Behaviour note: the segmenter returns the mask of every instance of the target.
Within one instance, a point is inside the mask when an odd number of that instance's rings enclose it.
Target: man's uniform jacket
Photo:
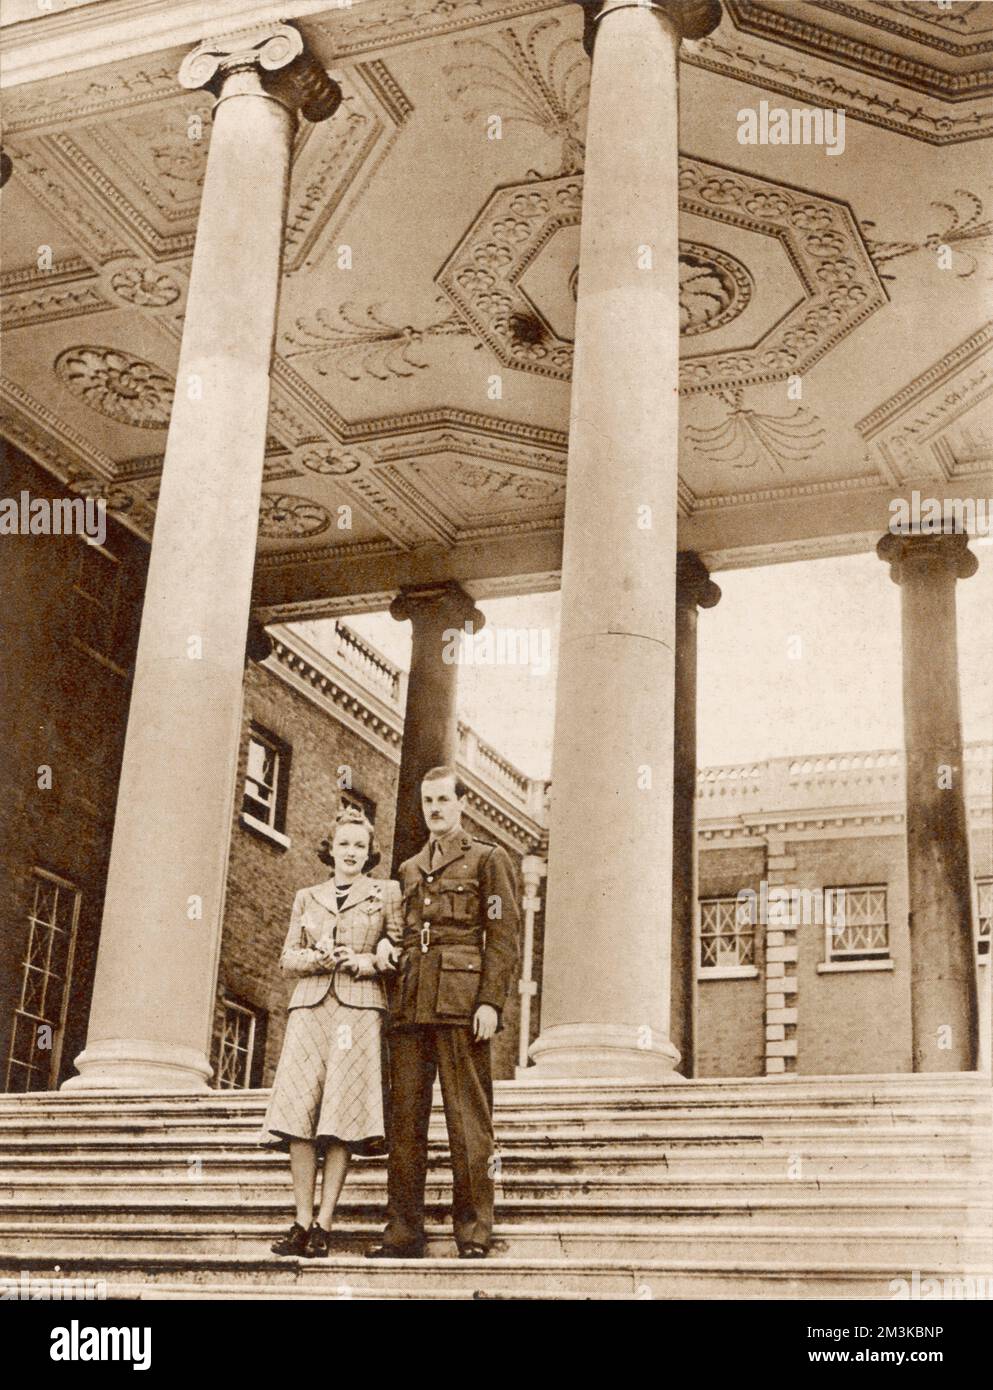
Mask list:
[[[403,949],[391,994],[391,1022],[394,1027],[453,1024],[470,1025],[477,1006],[489,1003],[500,1015],[516,977],[520,915],[512,861],[502,847],[478,840],[459,829],[442,838],[442,859],[432,868],[430,843],[399,867],[403,920]]]
[[[352,1007],[386,1009],[384,982],[377,968],[375,950],[383,936],[399,945],[403,926],[399,885],[396,881],[371,878],[363,874],[354,879],[343,907],[339,913],[333,879],[299,891],[294,900],[289,929],[279,964],[284,975],[299,977],[287,1008],[312,1007],[322,1002],[331,986],[340,1002]],[[332,937],[337,945],[349,946],[359,955],[360,975],[356,977],[321,963],[315,944],[325,936]]]

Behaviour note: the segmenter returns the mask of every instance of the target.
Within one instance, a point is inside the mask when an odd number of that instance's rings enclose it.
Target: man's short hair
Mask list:
[[[451,765],[439,765],[428,770],[421,779],[422,783],[450,778],[454,779],[454,786],[456,797],[461,800],[467,796],[468,788],[459,775],[455,767]]]

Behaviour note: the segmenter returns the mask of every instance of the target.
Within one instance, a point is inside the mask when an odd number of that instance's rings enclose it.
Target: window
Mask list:
[[[825,924],[825,958],[827,963],[856,963],[889,960],[887,889],[881,885],[829,888],[825,890],[825,902],[830,904],[831,912]]]
[[[756,974],[755,961],[755,925],[749,902],[740,900],[736,897],[700,899],[699,972],[702,977],[722,976],[727,978],[752,976]]]
[[[7,1061],[5,1086],[8,1091],[23,1092],[50,1089],[57,1085],[80,905],[80,894],[69,882],[36,868],[30,882],[29,906],[26,916],[20,990],[14,1012]]]
[[[123,570],[118,560],[110,552],[88,543],[82,543],[79,549],[77,572],[73,587],[75,610],[76,640],[87,652],[112,665],[119,674],[124,675],[127,655],[122,649],[127,617],[123,597]]]
[[[249,735],[241,819],[243,825],[286,849],[291,842],[285,833],[286,811],[291,750],[289,745],[253,722]]]
[[[220,1089],[242,1089],[257,1085],[264,1048],[264,1015],[247,1004],[226,995],[222,1001],[215,1029],[212,1063],[214,1070],[214,1086]]]
[[[981,878],[976,880],[978,937],[977,946],[977,956],[979,963],[988,963],[990,958],[991,929],[993,929],[993,878]]]

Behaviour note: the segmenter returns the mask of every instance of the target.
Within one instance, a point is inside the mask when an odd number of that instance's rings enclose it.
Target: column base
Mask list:
[[[145,1093],[206,1092],[212,1071],[204,1054],[197,1049],[145,1040],[102,1040],[87,1047],[73,1062],[80,1073],[64,1082],[60,1091],[102,1090],[137,1091]]]
[[[686,1079],[674,1071],[680,1060],[679,1050],[666,1038],[646,1040],[642,1029],[633,1025],[615,1024],[561,1024],[542,1031],[529,1050],[536,1066],[527,1071],[537,1079],[557,1077],[587,1080],[609,1078],[651,1082],[672,1082]]]

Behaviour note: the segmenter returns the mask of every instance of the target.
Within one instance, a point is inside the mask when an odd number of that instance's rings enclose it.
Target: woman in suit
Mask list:
[[[327,1256],[331,1224],[352,1154],[380,1152],[385,1148],[380,1037],[386,1002],[382,973],[391,968],[389,948],[403,936],[400,888],[396,881],[370,878],[368,873],[380,860],[372,825],[359,810],[347,806],[336,817],[332,840],[323,842],[320,856],[334,871],[326,882],[297,892],[280,964],[283,973],[298,979],[290,1002],[286,1033],[263,1126],[263,1143],[289,1151],[297,1215],[288,1233],[270,1246],[275,1254],[312,1257]],[[320,1207],[313,1220],[318,1164],[323,1168]]]

